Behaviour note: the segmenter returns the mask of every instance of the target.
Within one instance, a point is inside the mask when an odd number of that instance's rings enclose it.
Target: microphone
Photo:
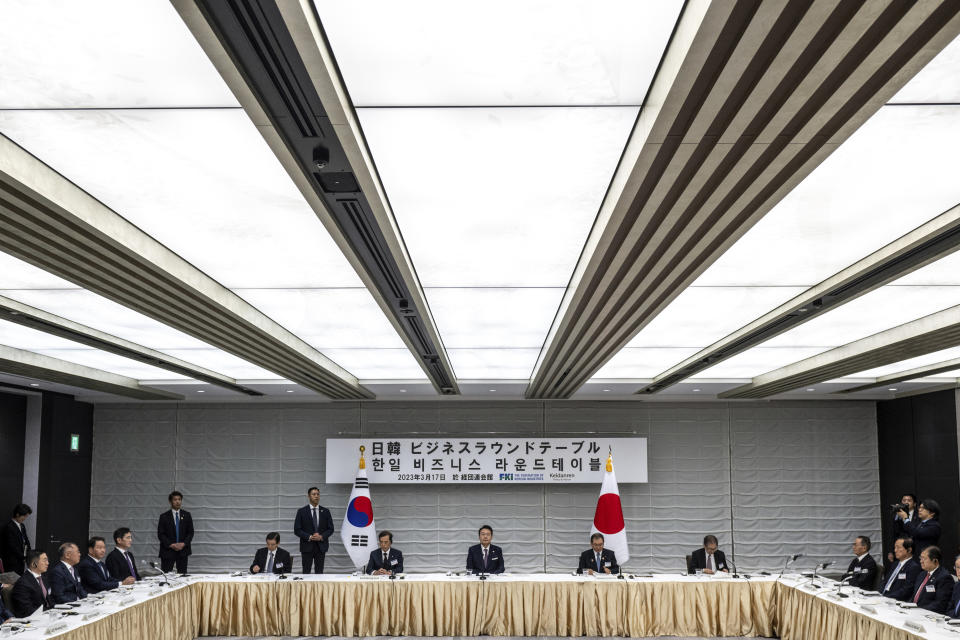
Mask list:
[[[731,566],[732,564],[733,571],[732,578],[739,578],[740,576],[738,573],[734,555],[731,551],[730,562]],[[747,578],[746,574],[744,577]]]
[[[838,587],[837,593],[836,595],[841,598],[846,598],[850,595],[842,593],[842,589],[843,585],[849,582],[854,576],[850,575],[839,582]]]
[[[165,572],[159,567],[157,565],[154,561],[149,561],[149,566],[154,569],[159,571],[162,575],[163,580],[157,584],[160,586],[166,585],[170,587],[170,583]]]
[[[790,556],[788,556],[782,569],[779,575],[778,574],[778,579],[781,578],[787,567],[800,558],[804,557],[804,553],[797,553]]]

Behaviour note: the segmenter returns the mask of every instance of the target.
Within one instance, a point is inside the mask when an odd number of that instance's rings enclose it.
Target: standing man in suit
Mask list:
[[[619,573],[619,566],[614,552],[604,548],[604,538],[602,534],[598,533],[593,533],[590,539],[591,545],[591,549],[586,550],[580,555],[577,571],[581,573],[585,572],[592,576],[595,573]]]
[[[119,587],[121,581],[111,575],[103,560],[106,554],[105,538],[95,536],[88,540],[87,547],[88,552],[79,562],[76,567],[83,587],[88,593],[97,593]],[[121,583],[127,585],[135,583],[135,577],[127,576]]]
[[[894,557],[898,563],[891,565],[884,577],[881,591],[881,595],[900,601],[907,601],[913,594],[913,588],[917,577],[922,571],[919,563],[913,556],[913,544],[911,538],[900,538],[895,541],[894,550]]]
[[[724,552],[718,549],[718,539],[713,534],[704,536],[703,543],[703,547],[694,551],[691,555],[691,572],[695,572],[696,569],[702,569],[704,574],[713,574],[719,572],[729,572],[729,568],[726,561]]]
[[[132,546],[132,534],[129,528],[122,527],[115,530],[113,534],[116,548],[107,556],[106,565],[108,570],[111,575],[127,584],[127,578],[131,577],[136,581],[141,579],[136,567],[136,562],[135,558],[130,550]]]
[[[869,536],[857,536],[852,545],[852,550],[856,557],[851,561],[843,578],[849,577],[849,585],[868,591],[876,591],[876,581],[878,573],[877,565],[874,559],[869,553],[871,542]]]
[[[404,572],[403,563],[403,557],[401,551],[392,547],[393,537],[392,532],[385,530],[378,534],[379,549],[372,550],[367,564],[365,570],[367,574],[380,575],[392,575]]]
[[[284,574],[292,570],[292,561],[289,552],[279,547],[280,536],[278,532],[269,532],[266,537],[266,546],[257,550],[254,560],[250,567],[251,573],[265,573]]]
[[[917,506],[917,517],[912,520],[905,522],[904,527],[905,533],[913,539],[915,555],[920,556],[926,547],[938,544],[941,533],[941,526],[939,522],[940,507],[936,501],[931,499],[926,499]],[[902,510],[897,514],[905,518],[907,514]]]
[[[496,545],[492,545],[493,531],[491,526],[486,524],[481,526],[478,532],[480,543],[469,548],[466,563],[466,570],[474,574],[498,574],[504,572],[505,567],[502,549]]]
[[[936,613],[943,614],[947,612],[953,591],[954,582],[952,576],[940,566],[942,558],[942,554],[938,546],[929,546],[921,553],[920,562],[923,572],[917,577],[912,600],[918,607],[930,610]]]
[[[46,576],[42,575],[47,571],[49,562],[45,552],[33,550],[28,554],[26,562],[27,567],[24,573],[16,583],[11,594],[13,613],[18,617],[28,617],[41,607],[45,610],[50,609],[53,605],[50,595],[50,591]]]
[[[31,507],[25,504],[17,504],[12,511],[11,519],[4,524],[0,538],[0,559],[5,571],[18,573],[22,576],[25,570],[25,559],[31,548],[24,522],[32,512]]]
[[[188,559],[192,552],[191,543],[194,534],[194,530],[191,514],[181,508],[183,496],[179,491],[174,491],[169,494],[168,499],[171,509],[162,513],[159,518],[157,534],[160,545],[158,554],[161,560],[161,571],[166,572],[172,570],[175,564],[178,575],[187,573]]]
[[[958,581],[954,586],[950,603],[947,614],[953,618],[960,618],[960,581]],[[954,567],[955,575],[958,580],[960,580],[960,555],[955,558]]]
[[[300,540],[303,573],[311,573],[311,566],[314,573],[322,574],[324,569],[324,558],[329,546],[329,538],[334,532],[333,520],[329,510],[319,505],[319,499],[320,493],[318,487],[310,487],[307,492],[309,503],[298,510],[295,520],[294,530],[295,534]]]
[[[70,541],[59,545],[59,561],[48,573],[51,595],[54,604],[62,604],[79,600],[85,598],[87,594],[82,585],[78,574],[75,569],[80,560],[80,552],[78,546]]]

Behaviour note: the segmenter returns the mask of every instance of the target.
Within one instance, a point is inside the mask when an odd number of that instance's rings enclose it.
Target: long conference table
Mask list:
[[[388,635],[437,636],[654,636],[658,635],[776,637],[791,639],[843,639],[960,638],[960,627],[947,626],[943,617],[921,609],[903,609],[887,599],[845,587],[846,598],[837,597],[837,583],[820,579],[819,585],[799,576],[742,578],[699,576],[661,575],[615,579],[556,574],[500,575],[482,581],[476,577],[435,574],[410,574],[401,579],[327,574],[289,577],[198,575],[161,585],[155,577],[87,600],[66,615],[40,611],[14,637],[23,639],[61,637],[71,640],[105,640],[137,638],[188,640],[202,636],[361,636]]]

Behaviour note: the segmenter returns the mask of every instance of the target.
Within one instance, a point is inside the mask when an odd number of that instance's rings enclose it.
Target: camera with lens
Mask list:
[[[905,511],[909,513],[909,508],[906,504],[902,503],[898,503],[890,506],[891,512],[895,514],[900,511]]]

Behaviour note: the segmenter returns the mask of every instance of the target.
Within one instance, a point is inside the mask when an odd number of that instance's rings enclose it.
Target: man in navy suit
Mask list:
[[[279,547],[280,536],[278,532],[269,532],[266,537],[266,546],[257,550],[254,560],[250,567],[251,573],[264,573],[284,574],[292,571],[292,561],[289,552]]]
[[[856,556],[850,563],[844,577],[849,577],[849,585],[868,591],[875,591],[878,568],[874,559],[869,553],[871,546],[871,539],[867,536],[857,536],[852,545],[853,552]]]
[[[191,514],[185,510],[181,508],[183,496],[179,491],[174,491],[169,494],[168,499],[171,509],[162,513],[159,518],[158,523],[159,556],[161,560],[161,570],[165,572],[171,571],[175,564],[178,575],[187,573],[188,559],[192,552],[191,543],[194,534],[194,530]]]
[[[954,586],[949,607],[946,613],[953,618],[960,618],[960,582],[957,582]],[[956,577],[960,580],[960,554],[955,558],[954,569]]]
[[[585,572],[591,575],[595,573],[619,573],[619,566],[614,552],[604,548],[604,538],[602,534],[598,533],[594,533],[591,537],[591,549],[586,550],[581,554],[577,570],[579,574]]]
[[[85,598],[87,594],[81,583],[79,576],[75,569],[81,557],[78,546],[70,541],[59,545],[59,561],[49,572],[48,576],[51,589],[51,596],[54,604],[63,604]]]
[[[94,536],[88,541],[87,548],[88,554],[83,557],[76,566],[76,570],[79,575],[83,588],[89,593],[97,593],[118,587],[122,582],[111,575],[109,570],[103,561],[106,554],[105,538]],[[136,581],[133,576],[128,576],[123,580],[123,584],[132,584]]]
[[[913,595],[916,579],[922,570],[918,562],[913,556],[913,544],[911,538],[899,538],[895,541],[894,550],[894,556],[897,562],[890,566],[882,581],[881,590],[881,595],[901,601],[907,601]]]
[[[725,572],[729,572],[729,568],[726,561],[724,552],[718,549],[718,539],[713,534],[707,534],[703,540],[703,547],[699,549],[694,550],[691,555],[691,565],[689,568],[690,573],[695,573],[696,569],[702,569],[704,574],[713,574],[721,571]]]
[[[402,551],[392,547],[393,537],[392,532],[385,530],[378,533],[379,548],[371,551],[369,559],[365,569],[367,574],[382,575],[391,575],[404,572]]]
[[[309,504],[299,509],[296,515],[294,529],[295,534],[300,540],[300,551],[302,555],[302,563],[303,573],[311,573],[311,566],[314,573],[322,574],[324,567],[324,558],[329,546],[329,537],[335,532],[331,512],[318,504],[320,493],[318,487],[310,487],[307,492]]]
[[[128,527],[120,527],[114,531],[113,536],[116,548],[106,557],[106,565],[110,575],[128,584],[127,578],[132,577],[134,582],[141,579],[136,566],[136,559],[130,550],[132,546],[132,533]]]
[[[940,507],[936,501],[931,499],[925,499],[917,506],[917,517],[904,523],[904,531],[912,538],[914,545],[914,555],[919,557],[927,546],[938,545],[941,533],[941,527],[939,520]],[[899,511],[898,515],[905,519],[907,515],[905,511]]]
[[[44,574],[48,567],[48,559],[45,552],[34,550],[28,553],[26,561],[26,570],[14,586],[11,595],[13,613],[18,617],[28,617],[41,607],[45,610],[50,609],[53,605],[47,578]]]
[[[503,573],[505,569],[502,548],[491,544],[493,533],[492,527],[488,525],[482,525],[478,532],[480,543],[469,548],[466,564],[466,569],[474,574],[496,574]]]
[[[929,546],[921,553],[920,562],[923,571],[918,575],[913,594],[912,601],[920,607],[941,614],[947,613],[953,591],[954,583],[952,576],[940,566],[942,558],[941,550],[935,546]]]

